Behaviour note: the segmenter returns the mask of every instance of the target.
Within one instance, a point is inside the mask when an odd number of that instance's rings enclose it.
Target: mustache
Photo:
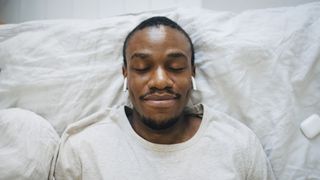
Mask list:
[[[140,97],[141,100],[145,99],[147,96],[159,94],[168,94],[174,96],[176,97],[174,98],[178,98],[177,99],[181,97],[181,95],[180,94],[175,92],[171,89],[166,88],[166,89],[161,90],[157,89],[150,89],[150,91],[141,96]]]

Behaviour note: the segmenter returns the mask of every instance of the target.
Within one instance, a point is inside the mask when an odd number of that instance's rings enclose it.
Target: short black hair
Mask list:
[[[191,50],[191,64],[194,65],[194,48],[191,39],[186,31],[174,21],[166,17],[162,16],[156,16],[147,19],[143,21],[132,30],[129,32],[125,39],[123,46],[122,54],[123,56],[123,62],[125,67],[127,66],[126,57],[126,50],[128,42],[130,39],[134,34],[134,33],[147,27],[152,27],[156,26],[157,27],[161,25],[170,27],[175,29],[179,31],[184,34],[188,41],[189,41]]]

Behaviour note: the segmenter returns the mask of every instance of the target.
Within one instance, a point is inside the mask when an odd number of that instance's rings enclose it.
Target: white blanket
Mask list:
[[[239,14],[228,12],[216,12],[197,9],[180,9],[119,16],[100,20],[67,20],[26,22],[26,23],[0,26],[0,108],[17,107],[28,109],[46,118],[60,135],[69,124],[85,117],[102,108],[120,105],[127,102],[127,95],[121,92],[123,80],[121,73],[122,59],[121,51],[124,38],[129,31],[142,20],[155,15],[164,15],[178,22],[190,35],[195,45],[196,57],[196,80],[199,91],[193,94],[193,103],[203,102],[242,121],[258,135],[271,162],[276,175],[280,180],[299,179],[320,179],[320,136],[310,139],[305,138],[299,129],[300,123],[309,116],[320,111],[320,3],[312,3],[296,7],[245,11]]]

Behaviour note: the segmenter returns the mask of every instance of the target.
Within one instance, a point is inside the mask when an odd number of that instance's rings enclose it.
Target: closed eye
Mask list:
[[[169,70],[176,72],[182,71],[186,68],[184,67],[169,67]]]
[[[144,68],[132,68],[133,70],[140,73],[147,72],[150,68],[151,67],[146,67]]]

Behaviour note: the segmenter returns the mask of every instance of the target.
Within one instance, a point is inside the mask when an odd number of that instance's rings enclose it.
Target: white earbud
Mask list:
[[[193,76],[191,76],[191,78],[193,90],[197,90],[197,88],[195,80]]]
[[[126,92],[127,90],[127,77],[124,78],[123,88],[123,92]]]

